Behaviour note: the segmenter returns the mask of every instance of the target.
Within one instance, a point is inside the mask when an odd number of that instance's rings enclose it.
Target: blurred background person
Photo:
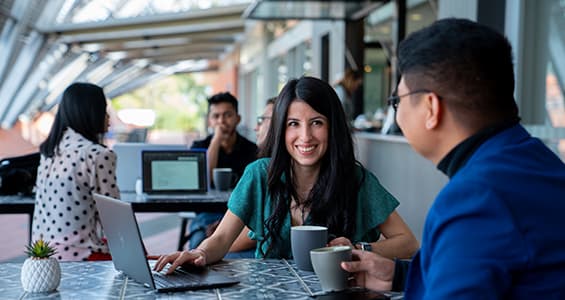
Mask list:
[[[334,88],[341,102],[346,115],[347,121],[352,122],[355,118],[355,105],[353,101],[353,95],[358,89],[361,85],[363,81],[363,73],[357,70],[347,69],[345,72],[344,77],[336,84]]]
[[[215,94],[208,99],[208,126],[214,132],[202,140],[194,141],[191,147],[193,149],[206,149],[208,165],[212,186],[214,186],[212,172],[214,168],[231,168],[234,173],[240,178],[245,168],[248,164],[256,159],[257,148],[256,144],[250,141],[238,133],[236,129],[241,120],[241,117],[238,112],[238,100],[228,92]]]
[[[255,130],[257,139],[257,147],[262,148],[267,136],[271,121],[273,109],[276,97],[267,99],[262,115],[257,117],[257,124],[254,130]]]
[[[242,232],[230,247],[229,252],[225,257],[228,258],[250,258],[254,257],[254,253],[253,249],[256,247],[255,241],[249,238],[250,229],[246,226]],[[257,144],[259,148],[263,147],[270,127],[274,103],[275,103],[276,97],[274,97],[267,100],[262,114],[257,117],[257,124],[254,130],[255,130],[257,138]],[[216,228],[220,221],[216,221],[213,225],[208,227],[206,235],[210,236]]]
[[[93,192],[117,198],[120,196],[115,177],[116,155],[102,143],[102,139],[109,126],[109,118],[106,110],[107,102],[101,87],[87,83],[73,83],[65,90],[48,137],[40,146],[41,158],[36,184],[36,198],[32,228],[33,240],[41,238],[52,243],[57,251],[56,257],[60,260],[69,261],[111,259],[107,245],[104,239],[97,210],[92,196]]]
[[[224,257],[229,258],[254,258],[254,249],[256,245],[256,241],[252,240],[249,236],[250,231],[248,227],[245,227],[238,237],[231,246],[228,254]],[[255,130],[257,138],[257,144],[260,149],[263,147],[270,127],[274,103],[275,103],[276,97],[267,99],[262,115],[257,117],[257,124],[254,130]],[[215,230],[219,222],[217,222],[212,230]],[[210,236],[213,232],[207,232],[207,236]]]
[[[228,92],[215,94],[208,99],[208,127],[214,131],[204,139],[196,141],[191,146],[192,149],[206,149],[209,174],[212,188],[214,185],[212,173],[214,168],[231,168],[238,178],[241,178],[245,167],[256,159],[258,149],[256,145],[238,133],[236,129],[241,119],[238,110],[238,101],[233,95]],[[192,221],[190,225],[189,230],[191,237],[189,241],[189,247],[194,248],[198,246],[202,240],[213,233],[223,215],[222,213],[199,213]],[[235,247],[233,251],[240,251],[247,246]],[[233,187],[238,182],[234,182]],[[252,241],[247,238],[251,244]]]

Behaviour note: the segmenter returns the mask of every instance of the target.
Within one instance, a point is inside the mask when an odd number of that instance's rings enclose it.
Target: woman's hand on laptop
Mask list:
[[[169,262],[171,265],[167,271],[167,274],[171,274],[176,268],[184,264],[192,264],[198,266],[206,266],[206,253],[201,249],[196,248],[188,251],[178,251],[174,253],[167,255],[161,255],[157,261],[154,267],[154,271],[161,271]]]

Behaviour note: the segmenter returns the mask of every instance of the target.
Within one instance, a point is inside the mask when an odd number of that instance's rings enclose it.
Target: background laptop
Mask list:
[[[189,198],[193,196],[197,198],[216,197],[211,194],[207,194],[208,190],[208,175],[206,157],[206,152],[202,150],[152,150],[148,151],[144,150],[142,154],[142,189],[147,198],[162,198],[166,197],[179,198]]]
[[[115,269],[122,272],[132,279],[160,292],[177,291],[221,287],[237,284],[237,280],[232,279],[220,273],[204,267],[196,273],[186,271],[178,268],[172,275],[166,275],[152,271],[146,258],[145,248],[143,244],[136,219],[130,204],[110,197],[94,194],[94,198],[108,243]]]
[[[117,184],[121,192],[135,192],[135,185],[137,178],[142,178],[142,150],[185,150],[189,148],[185,145],[179,144],[158,144],[136,143],[116,143],[112,149],[116,154],[117,158],[116,172],[117,180]]]

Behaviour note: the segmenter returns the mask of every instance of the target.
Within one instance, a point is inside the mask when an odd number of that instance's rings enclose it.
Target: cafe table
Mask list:
[[[231,277],[236,278],[240,283],[233,286],[221,288],[169,293],[158,293],[128,278],[123,274],[115,270],[111,261],[97,262],[61,262],[62,279],[57,291],[49,293],[28,293],[23,290],[20,281],[20,275],[22,263],[0,263],[0,299],[172,299],[310,299],[315,299],[316,295],[322,294],[320,285],[317,276],[312,272],[298,270],[292,261],[268,259],[235,259],[224,260],[209,267]],[[387,292],[383,293],[392,299],[402,299],[402,293]]]

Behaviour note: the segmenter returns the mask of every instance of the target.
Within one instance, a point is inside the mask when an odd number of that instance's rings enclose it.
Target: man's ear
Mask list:
[[[239,124],[241,120],[241,117],[238,113],[237,116],[236,126],[239,125]]]
[[[440,99],[434,92],[427,94],[426,99],[425,97],[427,112],[426,117],[426,121],[425,125],[426,129],[431,130],[437,128],[441,120],[442,108],[440,104]]]

